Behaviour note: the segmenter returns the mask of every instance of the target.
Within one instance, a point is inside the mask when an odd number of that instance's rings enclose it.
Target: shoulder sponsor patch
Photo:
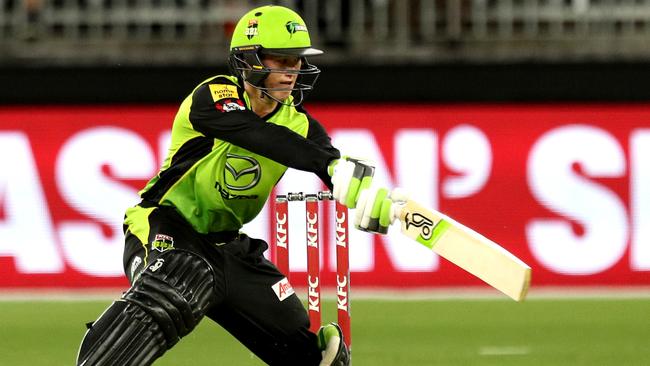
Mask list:
[[[216,102],[225,99],[239,99],[239,96],[237,88],[235,85],[221,84],[209,84],[209,88],[213,101]]]
[[[276,295],[280,301],[282,301],[286,299],[290,296],[294,294],[294,290],[286,277],[271,286]]]
[[[229,112],[237,110],[244,110],[246,109],[242,101],[238,99],[224,99],[215,103],[215,108],[221,112]]]

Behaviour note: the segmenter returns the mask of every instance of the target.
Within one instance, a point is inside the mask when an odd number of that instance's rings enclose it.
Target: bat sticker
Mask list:
[[[406,214],[405,219],[406,229],[408,230],[411,225],[420,229],[420,234],[424,240],[430,240],[432,235],[433,231],[434,224],[432,220],[421,214],[417,213],[411,214]]]

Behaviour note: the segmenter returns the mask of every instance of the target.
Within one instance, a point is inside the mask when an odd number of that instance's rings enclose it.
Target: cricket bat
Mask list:
[[[526,296],[531,281],[531,268],[525,263],[499,245],[471,229],[439,212],[425,207],[410,199],[404,199],[398,205],[396,216],[401,221],[401,230],[404,235],[431,249],[439,255],[484,281],[488,284],[517,301],[522,301]]]

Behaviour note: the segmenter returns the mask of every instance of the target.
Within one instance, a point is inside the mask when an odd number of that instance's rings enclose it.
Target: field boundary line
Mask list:
[[[363,300],[404,301],[419,301],[430,300],[435,301],[458,300],[480,300],[511,301],[508,297],[489,287],[468,287],[404,288],[400,289],[376,287],[372,288],[352,288],[350,301]],[[526,301],[550,300],[609,299],[615,300],[622,299],[650,299],[650,286],[596,286],[592,287],[538,287],[532,288]],[[119,298],[126,288],[93,288],[85,289],[53,288],[13,289],[0,289],[0,302],[43,301],[108,301]],[[337,296],[335,290],[330,289],[323,292],[323,299],[328,300],[334,300]],[[297,294],[302,298],[306,297],[307,287],[295,287]]]
[[[37,288],[35,289],[4,289],[0,290],[0,302],[49,301],[73,302],[80,301],[109,301],[120,297],[125,288],[99,288],[81,289],[59,288]]]

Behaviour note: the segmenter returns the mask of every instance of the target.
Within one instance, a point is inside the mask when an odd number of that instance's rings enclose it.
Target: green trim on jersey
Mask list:
[[[145,255],[143,259],[144,265],[146,268],[149,253],[147,244],[150,233],[150,225],[148,219],[150,215],[156,208],[154,207],[146,208],[139,206],[135,206],[127,209],[125,217],[124,224],[131,233],[136,236],[141,243],[145,251]]]
[[[200,150],[200,156],[193,156],[193,164],[184,168],[178,177],[174,178],[164,192],[156,198],[159,205],[172,206],[200,233],[240,230],[244,224],[251,221],[259,214],[275,185],[285,172],[287,167],[258,154],[219,139],[214,139],[209,151]],[[225,80],[218,78],[225,78],[239,87],[236,77],[220,75],[209,79],[199,85],[182,103],[173,123],[170,149],[159,174],[152,179],[140,193],[144,194],[156,184],[164,172],[184,163],[181,159],[175,159],[178,152],[188,144],[195,143],[197,137],[203,137],[203,141],[208,138],[194,129],[190,117],[194,92],[205,83],[223,84]],[[298,111],[294,106],[281,105],[266,122],[283,126],[306,138],[309,127],[309,121],[306,114]],[[250,100],[244,92],[242,98],[250,110]],[[220,112],[215,109],[215,113],[232,113]],[[217,117],[214,123],[219,123]]]
[[[144,244],[148,243],[148,238],[150,233],[150,229],[149,225],[148,218],[151,213],[156,207],[146,208],[138,206],[128,208],[126,212],[126,217],[124,223],[128,228],[130,232],[138,238]],[[146,225],[141,224],[146,222]]]
[[[197,137],[205,137],[203,134],[195,130],[189,121],[189,112],[192,102],[192,94],[202,85],[221,76],[219,75],[207,79],[194,88],[192,92],[181,104],[175,117],[172,130],[171,143],[166,157],[158,174],[151,179],[147,184],[139,193],[141,195],[151,189],[159,180],[162,172],[170,168],[174,157],[184,144]],[[225,76],[235,83],[237,83],[237,79],[233,77]]]

